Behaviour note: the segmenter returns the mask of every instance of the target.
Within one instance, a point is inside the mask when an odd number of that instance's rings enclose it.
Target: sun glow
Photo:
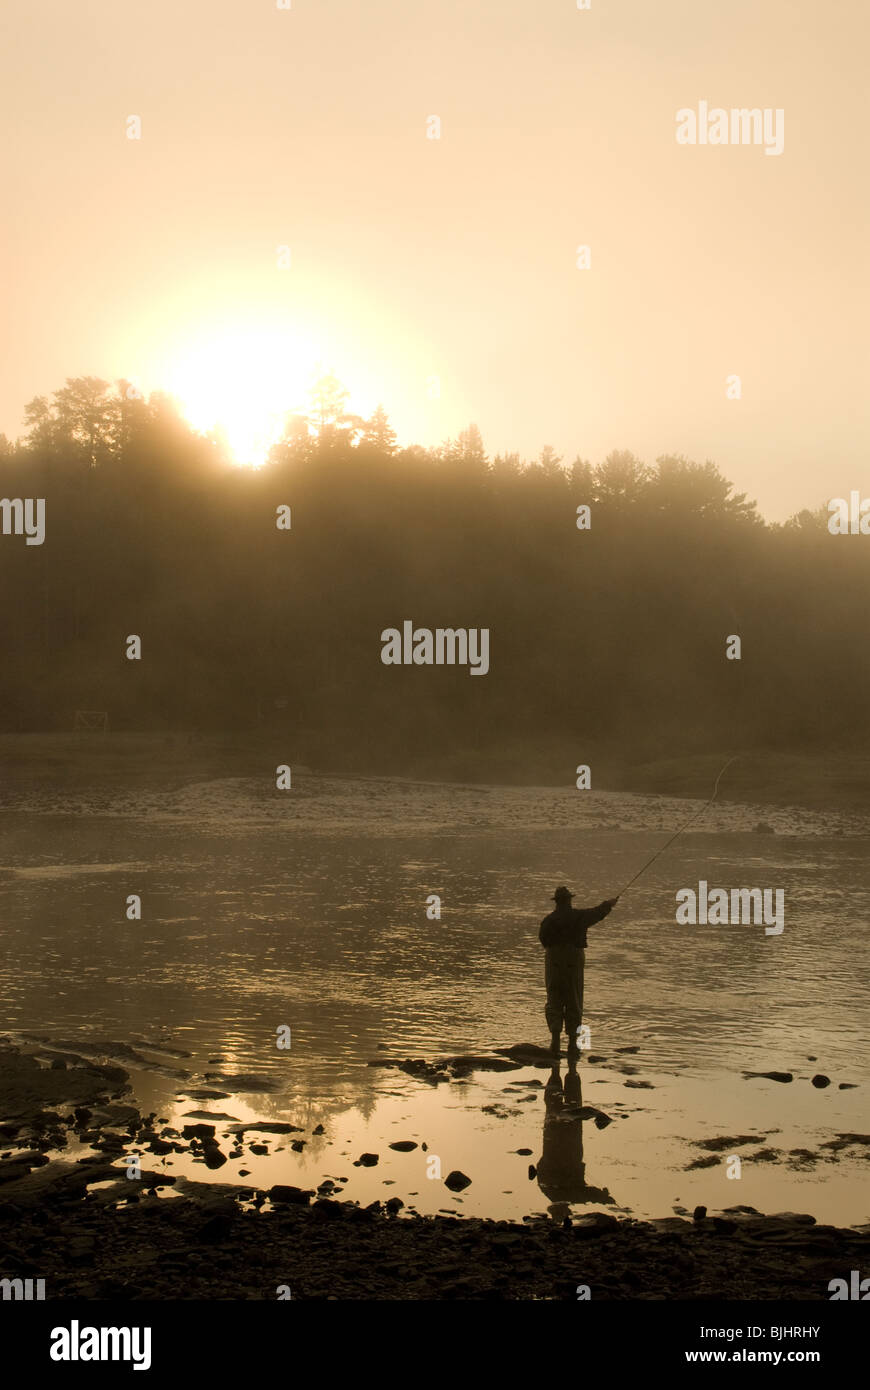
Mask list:
[[[281,434],[287,413],[306,413],[309,388],[323,369],[318,345],[285,329],[259,326],[239,327],[218,329],[186,343],[170,356],[162,374],[166,390],[175,397],[184,416],[194,428],[204,432],[214,430],[223,436],[236,462],[258,467],[265,461],[269,448]]]

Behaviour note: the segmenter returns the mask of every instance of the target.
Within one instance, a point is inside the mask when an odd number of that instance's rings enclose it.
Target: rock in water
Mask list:
[[[830,1078],[822,1074],[817,1074],[811,1078],[811,1085],[817,1088],[823,1088],[830,1085]]]
[[[269,1196],[273,1203],[291,1203],[308,1205],[310,1198],[314,1195],[313,1190],[305,1190],[295,1186],[279,1184],[274,1186],[270,1189]]]
[[[300,1133],[304,1132],[302,1127],[286,1122],[258,1122],[256,1123],[239,1123],[231,1126],[232,1132],[239,1134],[255,1131],[265,1133],[286,1134],[295,1132]]]
[[[364,1153],[355,1161],[354,1166],[367,1166],[365,1167],[375,1166],[379,1160],[379,1155],[370,1153]]]
[[[237,1117],[225,1112],[217,1112],[201,1110],[195,1110],[188,1112],[184,1112],[184,1119],[205,1120],[212,1120],[230,1122],[237,1121]]]
[[[535,1065],[553,1065],[555,1057],[548,1049],[531,1043],[521,1043],[505,1048],[493,1049],[500,1056],[509,1058],[518,1064],[525,1062]]]
[[[518,1069],[517,1060],[501,1056],[473,1055],[467,1055],[440,1059],[435,1065],[439,1069],[445,1069],[456,1078],[465,1078],[475,1071],[490,1071],[501,1072]]]
[[[572,1230],[575,1237],[581,1238],[590,1238],[614,1231],[618,1228],[618,1220],[610,1214],[598,1211],[582,1214],[573,1224]]]
[[[467,1186],[471,1185],[472,1180],[466,1175],[459,1170],[452,1170],[445,1179],[445,1184],[451,1191],[458,1192],[464,1190]]]

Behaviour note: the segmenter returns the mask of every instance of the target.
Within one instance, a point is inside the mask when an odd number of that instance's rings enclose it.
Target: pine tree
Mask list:
[[[390,426],[388,417],[382,405],[378,404],[370,419],[366,421],[362,436],[362,442],[383,454],[393,455],[396,445],[396,434]]]

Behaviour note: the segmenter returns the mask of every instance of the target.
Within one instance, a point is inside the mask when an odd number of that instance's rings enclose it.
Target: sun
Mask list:
[[[307,394],[320,369],[317,345],[282,327],[239,326],[214,328],[182,344],[167,357],[163,375],[166,390],[175,397],[185,418],[197,431],[217,430],[223,435],[236,462],[256,467],[264,463],[270,447],[281,434],[287,412],[305,411]]]

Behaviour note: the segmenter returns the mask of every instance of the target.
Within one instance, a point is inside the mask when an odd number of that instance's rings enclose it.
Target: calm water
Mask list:
[[[529,1067],[435,1087],[368,1062],[383,1056],[433,1058],[546,1038],[538,926],[555,883],[565,881],[589,904],[617,891],[693,808],[678,800],[528,788],[497,789],[309,778],[294,772],[293,792],[280,794],[251,780],[207,783],[165,797],[116,794],[61,800],[46,794],[0,814],[1,895],[0,997],[4,1030],[42,1034],[57,1042],[134,1045],[148,1062],[131,1067],[137,1102],[176,1123],[193,1109],[244,1119],[286,1119],[307,1127],[309,1143],[298,1155],[283,1136],[267,1139],[269,1154],[231,1161],[215,1174],[220,1181],[317,1184],[328,1174],[361,1200],[398,1195],[417,1209],[515,1216],[546,1210],[552,1201],[605,1204],[640,1215],[667,1216],[674,1205],[805,1210],[842,1224],[870,1220],[866,1148],[820,1149],[839,1134],[867,1132],[869,879],[867,826],[854,818],[714,805],[698,828],[676,842],[589,937],[585,1016],[600,1063],[581,1062],[582,1100],[614,1118],[601,1130],[542,1092],[550,1071]],[[785,890],[785,932],[768,938],[760,926],[678,927],[673,894],[704,878],[713,886],[776,887]],[[741,1180],[725,1179],[725,1165],[686,1172],[702,1140],[743,1135]],[[460,1197],[426,1177],[426,1153],[392,1153],[395,1139],[425,1141],[446,1172],[459,1167],[474,1180]],[[792,1084],[743,1079],[742,1070],[792,1070]],[[176,1174],[207,1178],[204,1167],[176,1154],[168,1162]],[[127,921],[124,904],[129,893],[142,895],[143,921]],[[239,1089],[225,1077],[252,1073],[271,1089]],[[441,921],[428,920],[425,899],[434,892],[443,900]],[[225,1098],[188,1099],[191,1088],[225,1090]],[[373,1169],[352,1166],[363,1150],[381,1155]],[[281,1024],[293,1030],[289,1052],[275,1046]],[[526,1174],[545,1149],[541,1186]],[[823,1091],[808,1081],[818,1071],[833,1079]],[[566,1103],[580,1101],[571,1081]],[[777,834],[755,831],[761,819]]]

